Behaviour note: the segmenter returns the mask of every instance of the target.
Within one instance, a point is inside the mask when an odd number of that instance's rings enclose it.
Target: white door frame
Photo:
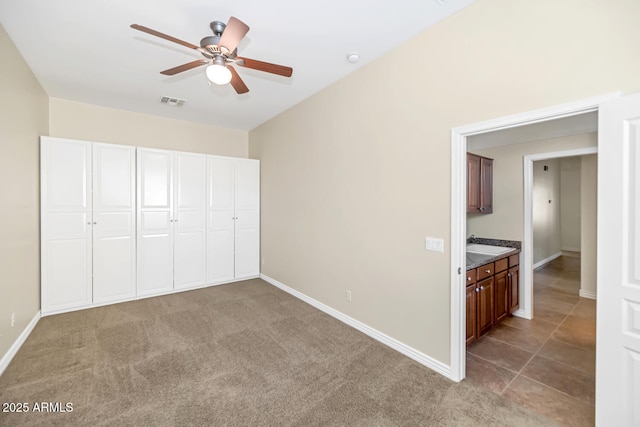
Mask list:
[[[598,146],[577,149],[543,153],[538,153],[524,156],[523,160],[524,182],[524,233],[522,245],[522,250],[523,268],[521,271],[522,280],[520,284],[520,294],[522,298],[520,302],[521,309],[514,313],[514,315],[528,319],[533,319],[533,256],[534,252],[533,241],[533,162],[536,161],[549,159],[597,154]]]
[[[465,378],[466,372],[465,354],[466,350],[466,337],[465,282],[463,273],[466,269],[466,165],[467,137],[480,134],[573,116],[590,112],[597,111],[601,103],[620,96],[619,92],[551,107],[452,128],[451,133],[451,227],[450,310],[450,364],[451,380],[460,381]],[[531,280],[532,257],[524,246],[523,251],[524,263],[521,268],[524,274],[523,280]]]

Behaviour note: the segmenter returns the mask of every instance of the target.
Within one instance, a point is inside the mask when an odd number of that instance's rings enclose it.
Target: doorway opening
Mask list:
[[[457,381],[464,379],[466,374],[465,291],[465,275],[466,255],[465,244],[467,236],[466,223],[466,167],[467,139],[472,136],[570,117],[597,112],[600,104],[619,95],[612,94],[586,100],[469,125],[452,129],[452,143],[451,147],[452,163],[452,182],[451,264],[451,378]],[[533,315],[532,304],[532,283],[533,275],[532,238],[522,238],[523,245],[521,257],[522,261],[520,290],[521,300],[521,308],[515,314],[528,319]],[[522,209],[527,212],[527,206]]]

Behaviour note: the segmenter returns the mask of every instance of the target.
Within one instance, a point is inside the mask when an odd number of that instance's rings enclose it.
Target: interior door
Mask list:
[[[43,137],[41,144],[41,231],[42,235],[41,250],[42,310],[43,314],[85,306],[92,303],[92,289],[91,284],[92,266],[91,253],[92,249],[91,174],[91,143],[86,142]]]
[[[136,271],[135,196],[135,147],[128,146],[96,143],[93,148],[93,302],[97,303],[123,300],[135,297],[136,285]]]
[[[174,277],[174,287],[178,289],[192,288],[204,285],[206,276],[206,235],[205,231],[206,167],[206,155],[187,153],[175,153],[175,215],[174,226],[175,230]]]
[[[235,198],[235,159],[208,156],[207,172],[208,176],[207,183],[207,278],[209,283],[220,283],[234,279],[234,268],[235,264],[234,257],[235,248],[234,231],[235,214],[234,210]]]
[[[598,203],[597,298],[596,397],[596,421],[598,425],[640,426],[640,325],[640,94],[617,99],[601,104],[599,111],[599,146]]]
[[[137,204],[138,208],[137,271],[137,296],[160,294],[173,290],[173,249],[174,245],[173,232],[173,197],[172,152],[168,151],[138,148],[137,155]]]
[[[255,277],[259,275],[260,225],[260,164],[258,160],[244,159],[236,159],[235,186],[236,193],[235,208],[235,278]]]

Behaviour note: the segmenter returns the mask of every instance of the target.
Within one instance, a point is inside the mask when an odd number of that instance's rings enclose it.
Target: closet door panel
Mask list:
[[[101,144],[94,144],[93,153],[93,208],[94,214],[93,237],[93,302],[98,303],[128,299],[135,297],[136,283],[136,251],[135,214],[135,147]]]
[[[259,275],[259,242],[260,238],[259,219],[259,212],[254,212],[245,211],[238,214],[235,226],[235,278],[254,277]]]
[[[92,223],[91,200],[91,143],[56,138],[42,137],[41,144],[41,295],[42,302],[41,309],[43,314],[91,305],[92,301],[91,274]]]
[[[175,287],[181,289],[204,286],[206,277],[206,223],[205,219],[206,197],[206,155],[186,153],[175,153],[175,196],[176,200],[175,207],[176,214],[175,219],[176,236],[175,255],[175,270],[174,277]]]
[[[173,203],[172,167],[173,155],[169,151],[138,148],[137,155],[137,198],[138,202],[137,229],[137,296],[143,296],[164,293],[173,290],[173,248],[174,244],[173,233]]]
[[[172,210],[172,153],[167,151],[143,149],[138,149],[138,163],[139,185],[140,189],[139,194],[139,201],[140,209],[144,210],[151,209],[159,209]]]
[[[235,189],[236,193],[235,208],[235,278],[255,277],[260,274],[259,265],[260,225],[260,175],[259,162],[255,160],[243,159],[238,159],[236,165],[236,178]]]
[[[235,224],[234,202],[235,186],[235,159],[210,156],[208,160],[208,194],[207,217],[208,221],[207,228],[207,278],[209,283],[218,283],[234,280]]]
[[[61,239],[51,240],[46,243],[46,258],[44,262],[47,268],[43,272],[43,276],[46,276],[46,282],[43,277],[43,298],[46,299],[46,305],[43,300],[43,311],[48,312],[86,306],[92,304],[92,296],[90,283],[91,277],[91,245],[89,239],[81,238],[79,239]]]

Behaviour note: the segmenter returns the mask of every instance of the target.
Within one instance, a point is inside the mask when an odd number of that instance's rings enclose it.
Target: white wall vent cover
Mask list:
[[[161,103],[162,103],[173,106],[179,107],[183,105],[186,101],[186,100],[171,97],[163,96],[161,99]]]

